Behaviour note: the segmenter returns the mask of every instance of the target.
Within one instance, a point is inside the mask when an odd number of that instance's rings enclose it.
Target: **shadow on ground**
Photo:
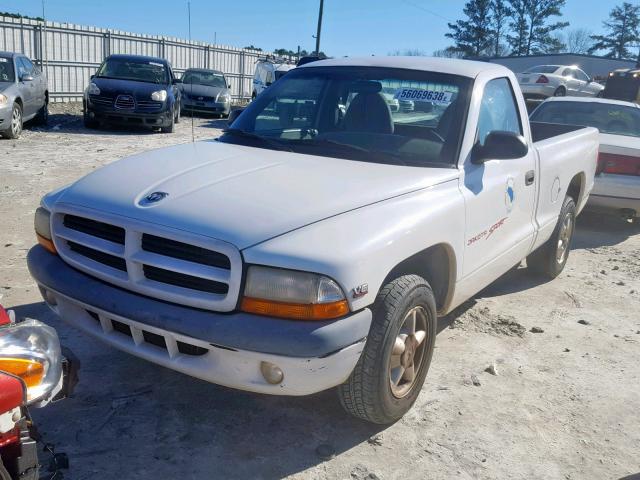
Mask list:
[[[241,392],[207,383],[158,366],[115,350],[64,324],[42,302],[15,307],[18,317],[38,318],[56,328],[63,344],[72,349],[81,361],[80,382],[73,397],[32,413],[47,442],[55,444],[57,451],[68,453],[72,466],[68,477],[76,479],[95,478],[96,472],[100,472],[99,478],[137,478],[136,474],[146,478],[279,478],[303,471],[334,455],[338,455],[369,439],[386,427],[367,424],[345,415],[333,390],[306,397],[278,397]]]

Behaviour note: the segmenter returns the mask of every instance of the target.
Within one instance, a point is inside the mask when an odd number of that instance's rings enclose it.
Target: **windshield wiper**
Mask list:
[[[302,140],[303,139],[294,141],[296,145],[302,145],[315,146],[319,147],[329,145],[347,149],[371,156],[367,160],[377,163],[387,163],[387,159],[392,159],[396,162],[388,162],[391,163],[395,163],[406,166],[408,164],[403,160],[401,155],[394,152],[372,150],[359,146],[328,139],[320,139]],[[375,161],[370,159],[374,156],[378,158]]]
[[[269,145],[279,150],[283,150],[293,152],[291,148],[279,141],[237,128],[228,128],[224,130],[224,134],[229,134],[244,138],[256,140],[260,141]]]

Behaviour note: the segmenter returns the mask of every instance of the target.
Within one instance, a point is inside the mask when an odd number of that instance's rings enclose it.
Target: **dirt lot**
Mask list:
[[[190,141],[191,123],[185,118],[172,135],[137,132],[84,130],[76,109],[57,107],[47,130],[27,129],[19,141],[0,140],[0,303],[16,309],[20,315],[42,319],[57,328],[64,343],[73,349],[82,361],[81,382],[73,398],[33,413],[48,441],[70,455],[71,467],[64,478],[77,479],[331,478],[363,480],[412,478],[615,479],[640,477],[640,228],[615,219],[583,214],[566,271],[550,284],[528,276],[526,268],[515,269],[470,301],[456,315],[443,320],[432,367],[421,396],[412,411],[398,423],[386,428],[369,426],[344,415],[332,391],[305,398],[279,398],[238,392],[201,382],[116,351],[69,328],[47,311],[27,271],[24,256],[34,242],[32,216],[42,194],[102,165],[143,150]],[[197,139],[216,137],[225,122],[197,118],[194,131]],[[484,371],[495,364],[497,376]],[[531,333],[531,327],[541,328],[543,333]]]

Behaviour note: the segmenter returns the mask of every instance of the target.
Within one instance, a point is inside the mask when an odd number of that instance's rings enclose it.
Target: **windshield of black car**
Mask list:
[[[128,59],[112,58],[103,63],[96,73],[96,77],[101,77],[125,80],[130,80],[150,83],[163,84],[167,84],[169,76],[166,65],[160,62],[134,59]]]
[[[183,75],[182,80],[183,84],[189,84],[202,85],[212,87],[226,88],[227,86],[226,82],[223,75],[210,72],[202,72],[188,71]]]
[[[531,121],[585,126],[597,128],[601,133],[636,137],[640,137],[640,108],[610,103],[594,102],[553,101],[544,103],[532,113]]]
[[[5,82],[15,82],[15,73],[13,61],[11,58],[4,57],[0,57],[0,81]]]
[[[472,84],[472,80],[465,77],[425,71],[374,67],[306,67],[291,71],[253,101],[233,124],[233,130],[219,139],[224,142],[244,143],[265,148],[276,148],[279,144],[284,149],[302,153],[365,161],[401,164],[416,166],[442,164],[451,165],[455,164],[465,122]],[[260,143],[259,138],[269,139]],[[253,135],[241,135],[242,131]]]

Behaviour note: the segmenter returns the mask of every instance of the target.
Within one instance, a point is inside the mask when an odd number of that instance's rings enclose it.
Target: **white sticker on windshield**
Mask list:
[[[148,62],[149,64],[154,66],[163,67],[163,64],[162,63],[154,62],[150,61],[152,62]]]
[[[438,104],[449,105],[452,100],[453,92],[406,88],[399,88],[393,98],[400,100],[406,100],[422,102],[428,102]]]
[[[4,62],[3,63],[8,61],[8,59],[3,57],[0,57],[0,62]]]

